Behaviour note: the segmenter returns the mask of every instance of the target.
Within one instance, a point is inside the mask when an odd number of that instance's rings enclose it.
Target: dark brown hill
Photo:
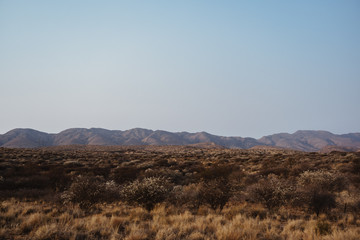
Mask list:
[[[14,129],[0,136],[0,147],[29,148],[52,146],[77,145],[99,145],[103,146],[120,145],[187,145],[208,143],[229,148],[237,148],[248,149],[257,146],[265,146],[282,148],[286,148],[303,151],[318,151],[326,149],[360,149],[360,133],[352,133],[340,135],[333,134],[325,131],[298,131],[293,134],[283,133],[266,136],[259,139],[250,138],[217,136],[204,132],[195,133],[179,132],[174,133],[160,130],[154,131],[146,129],[137,128],[124,131],[116,130],[109,130],[98,128],[84,129],[86,128],[71,128],[56,134],[50,134],[30,129]]]

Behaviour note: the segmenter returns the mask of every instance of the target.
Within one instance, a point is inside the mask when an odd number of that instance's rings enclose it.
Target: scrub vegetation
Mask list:
[[[185,146],[142,146],[124,147],[68,146],[33,149],[20,149],[0,148],[0,239],[219,239],[360,239],[360,152],[333,152],[324,154],[267,148],[261,148],[246,150],[215,148],[203,146],[199,147]]]

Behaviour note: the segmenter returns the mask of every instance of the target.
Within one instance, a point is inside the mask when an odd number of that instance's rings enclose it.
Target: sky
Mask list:
[[[224,1],[200,0],[150,1],[72,0],[52,1],[0,0],[0,135],[14,128],[31,128],[50,133],[56,133],[69,128],[81,127],[88,128],[97,127],[116,130],[125,130],[138,127],[156,130],[197,132],[204,131],[217,135],[251,137],[257,138],[274,133],[287,132],[292,133],[298,130],[326,130],[337,134],[360,132],[360,2],[356,0],[280,1]]]

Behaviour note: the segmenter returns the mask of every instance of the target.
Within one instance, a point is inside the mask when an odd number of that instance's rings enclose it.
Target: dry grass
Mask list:
[[[98,206],[97,212],[85,214],[75,206],[64,209],[59,209],[55,206],[37,202],[20,202],[13,200],[7,200],[2,203],[0,238],[5,239],[127,239],[131,240],[150,239],[166,240],[177,239],[190,239],[194,240],[207,239],[229,240],[245,239],[249,240],[256,239],[322,239],[327,240],[360,239],[360,225],[349,216],[338,222],[330,222],[324,214],[318,218],[314,216],[308,220],[302,219],[289,219],[285,221],[277,219],[275,215],[261,219],[247,216],[250,205],[226,207],[222,213],[207,208],[207,214],[194,214],[186,210],[182,211],[172,206],[160,205],[150,212],[138,207],[130,207],[121,203]],[[321,235],[318,229],[320,221],[328,222],[331,231]],[[52,211],[47,211],[51,207]]]

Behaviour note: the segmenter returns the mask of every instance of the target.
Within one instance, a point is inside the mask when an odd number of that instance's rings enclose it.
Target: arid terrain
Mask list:
[[[266,147],[259,147],[252,149],[229,149],[210,144],[201,144],[197,146],[59,146],[27,149],[21,148],[0,148],[0,239],[185,239],[280,239],[354,239],[360,239],[360,153],[334,151],[327,153],[304,152]]]

